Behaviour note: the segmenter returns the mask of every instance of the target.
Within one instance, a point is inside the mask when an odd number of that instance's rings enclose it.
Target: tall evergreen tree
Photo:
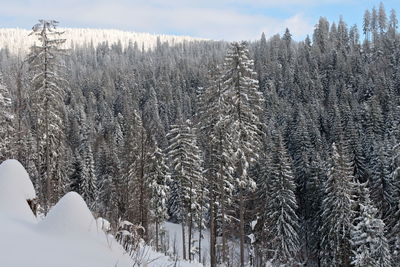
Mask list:
[[[151,193],[150,204],[150,208],[153,216],[153,220],[155,224],[156,231],[155,235],[156,245],[157,252],[160,248],[159,246],[160,228],[161,224],[168,218],[167,210],[167,203],[170,192],[169,188],[168,183],[170,179],[169,169],[165,162],[165,156],[161,149],[156,146],[154,152],[152,153],[151,160],[148,172],[146,175],[146,179],[149,184],[150,189]]]
[[[298,217],[296,213],[298,207],[295,194],[296,188],[290,160],[280,136],[278,136],[273,151],[269,184],[268,198],[265,201],[265,215],[263,216],[266,220],[264,226],[264,231],[268,232],[265,242],[265,248],[267,252],[267,259],[270,259],[275,266],[286,265],[295,265],[298,259],[300,247],[300,241],[298,232],[300,226]]]
[[[171,216],[175,217],[182,224],[182,236],[183,256],[185,260],[187,254],[191,260],[191,242],[194,217],[198,211],[200,206],[198,200],[199,195],[202,188],[200,188],[202,177],[201,160],[200,151],[197,145],[197,138],[189,120],[184,123],[172,125],[167,137],[169,141],[168,154],[171,170],[173,187],[171,194]],[[188,228],[188,240],[186,240],[186,225]],[[188,248],[185,247],[188,243]]]
[[[60,170],[65,168],[65,162],[63,162],[65,154],[65,141],[64,108],[65,82],[60,73],[60,69],[61,65],[60,56],[63,52],[61,46],[66,40],[61,38],[62,33],[56,29],[58,22],[53,20],[48,21],[44,20],[40,20],[32,29],[31,35],[37,36],[40,44],[32,46],[27,60],[30,65],[30,69],[32,73],[32,87],[30,95],[30,99],[33,105],[36,120],[35,127],[35,131],[38,147],[37,167],[40,171],[42,183],[45,184],[41,195],[45,210],[47,211],[51,205],[57,200],[62,189],[62,177],[59,177]]]
[[[334,143],[332,146],[332,155],[331,164],[327,179],[324,184],[325,192],[322,204],[322,224],[320,228],[321,248],[320,256],[322,265],[347,266],[350,264],[350,233],[352,222],[353,213],[352,208],[353,203],[352,196],[353,192],[352,175],[348,169],[349,161],[337,148]]]
[[[205,170],[204,169],[205,176],[208,182],[208,188],[210,204],[210,255],[211,265],[216,267],[217,261],[217,253],[216,249],[217,243],[217,233],[222,232],[222,244],[221,249],[222,259],[225,263],[227,259],[227,232],[226,227],[230,219],[227,212],[233,202],[232,197],[234,186],[232,171],[234,169],[233,162],[230,156],[231,142],[231,135],[227,128],[226,122],[225,103],[223,98],[221,74],[218,68],[214,68],[210,73],[210,84],[203,92],[201,98],[201,104],[199,113],[201,140],[204,148]]]
[[[359,215],[354,220],[351,232],[351,243],[353,250],[353,257],[352,264],[357,267],[366,266],[375,266],[377,267],[392,266],[388,243],[385,234],[385,224],[379,217],[377,209],[373,205],[369,196],[369,190],[366,184],[357,184],[361,188],[360,192],[361,194],[358,199],[358,205]]]
[[[98,196],[97,183],[96,175],[94,167],[94,159],[91,142],[90,134],[89,130],[90,128],[84,121],[81,130],[80,144],[79,151],[81,161],[82,159],[81,168],[81,183],[79,187],[79,192],[82,196],[90,208],[96,210],[95,206],[96,206]]]
[[[260,119],[260,115],[262,111],[263,96],[258,90],[258,81],[255,80],[256,74],[254,71],[253,62],[250,58],[246,42],[232,43],[225,59],[223,74],[222,78],[223,82],[223,96],[226,103],[225,110],[227,127],[232,134],[232,138],[231,149],[235,163],[236,185],[238,189],[239,206],[240,254],[240,267],[245,265],[244,259],[245,233],[245,192],[254,190],[256,185],[252,178],[248,174],[249,166],[257,160],[262,138],[262,124]]]

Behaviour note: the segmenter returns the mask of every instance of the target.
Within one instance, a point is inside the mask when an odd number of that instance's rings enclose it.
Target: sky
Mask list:
[[[370,9],[374,6],[378,7],[381,1],[369,0],[0,0],[0,28],[21,28],[30,29],[40,19],[53,19],[60,22],[60,27],[86,28],[119,29],[127,31],[182,35],[218,40],[252,40],[259,39],[263,31],[269,37],[277,33],[282,34],[287,27],[295,40],[302,40],[307,34],[311,35],[319,17],[326,17],[330,22],[337,21],[341,15],[349,26],[357,23],[361,30],[363,13],[366,9]],[[388,15],[391,9],[395,9],[400,19],[400,0],[388,0],[383,2]]]

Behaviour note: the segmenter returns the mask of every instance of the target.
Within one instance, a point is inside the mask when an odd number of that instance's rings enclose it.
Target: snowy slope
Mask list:
[[[8,160],[0,164],[0,266],[15,267],[29,266],[34,267],[44,267],[49,266],[68,267],[72,266],[81,267],[132,266],[131,260],[117,243],[111,239],[107,242],[106,234],[96,227],[95,221],[82,198],[77,193],[69,193],[60,200],[52,209],[44,220],[38,223],[29,206],[26,199],[31,199],[35,197],[35,192],[27,173],[20,163],[15,160]]]
[[[81,196],[74,192],[68,193],[53,207],[45,218],[39,222],[33,214],[26,200],[35,198],[35,191],[27,173],[21,164],[15,160],[7,160],[0,165],[0,266],[10,267],[116,267],[134,266],[134,262],[140,262],[139,266],[156,267],[174,266],[174,262],[164,255],[154,252],[150,247],[144,246],[135,254],[133,259],[127,254],[111,235],[107,235],[101,228],[105,226],[100,224],[102,219],[95,220]],[[187,267],[194,267],[202,265],[179,261],[176,266]]]
[[[66,39],[65,48],[70,48],[74,45],[89,45],[92,43],[95,47],[100,43],[106,42],[110,45],[120,42],[123,48],[126,48],[130,43],[134,44],[136,42],[140,50],[143,46],[147,50],[155,47],[157,43],[157,38],[159,38],[162,43],[167,42],[171,45],[173,45],[185,42],[199,41],[200,40],[205,40],[186,36],[158,35],[146,33],[129,32],[117,30],[90,29],[76,28],[66,28],[59,30],[65,32],[63,36]],[[12,28],[5,29],[0,29],[0,49],[3,48],[8,47],[12,54],[24,55],[29,51],[29,47],[33,45],[37,40],[37,38],[33,36],[29,36],[31,30]]]

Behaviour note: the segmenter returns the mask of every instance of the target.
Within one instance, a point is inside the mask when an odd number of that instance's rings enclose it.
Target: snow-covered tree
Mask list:
[[[360,195],[358,199],[358,207],[359,215],[354,220],[351,232],[351,243],[353,252],[352,265],[358,267],[370,266],[373,267],[380,267],[391,266],[391,257],[387,240],[385,236],[385,224],[379,217],[378,210],[373,205],[370,199],[368,186],[366,184],[358,184]]]
[[[233,192],[235,187],[233,178],[234,162],[231,157],[230,149],[232,148],[231,143],[231,135],[226,124],[225,103],[223,98],[221,74],[218,67],[214,67],[209,73],[210,79],[210,85],[202,92],[199,116],[198,114],[201,134],[200,139],[204,148],[204,173],[207,180],[210,204],[210,231],[211,263],[214,267],[217,260],[216,258],[217,232],[220,231],[222,235],[222,258],[226,263],[227,251],[227,232],[226,227],[232,219],[228,216],[227,211],[232,206],[233,200]]]
[[[262,132],[262,124],[260,119],[260,115],[262,111],[262,105],[264,100],[262,94],[258,89],[258,81],[255,79],[257,75],[254,71],[254,64],[250,57],[246,42],[236,43],[231,44],[225,59],[222,75],[223,97],[225,102],[226,126],[229,131],[232,135],[231,151],[235,164],[236,183],[239,193],[239,207],[240,257],[240,265],[244,267],[245,218],[244,214],[245,210],[245,190],[255,190],[256,185],[254,181],[248,174],[249,166],[256,161],[261,144]]]
[[[267,259],[271,260],[276,266],[282,265],[294,265],[297,259],[300,247],[299,230],[299,219],[296,213],[298,207],[295,193],[296,187],[290,159],[280,136],[278,136],[273,150],[272,160],[270,168],[270,176],[268,182],[268,198],[265,199],[265,213],[263,216],[265,219],[264,226],[264,230],[268,233],[265,240],[265,249],[267,252]]]
[[[322,205],[322,224],[319,231],[321,240],[320,246],[321,246],[320,256],[322,265],[346,266],[350,264],[350,233],[353,216],[353,183],[353,179],[350,167],[350,163],[346,156],[333,144],[332,149],[331,165],[329,170],[327,179],[324,184],[324,193]]]
[[[91,142],[90,133],[90,127],[84,122],[82,126],[79,151],[80,157],[82,161],[81,166],[82,170],[81,171],[81,183],[79,187],[80,191],[79,192],[86,202],[91,209],[95,209],[96,204],[98,195],[97,185],[97,181],[94,167],[94,159]]]
[[[202,188],[200,188],[202,180],[201,156],[200,151],[197,145],[197,138],[195,134],[195,130],[191,125],[189,120],[183,123],[172,125],[170,131],[167,136],[169,142],[168,153],[172,178],[172,182],[173,186],[171,190],[170,211],[172,212],[171,216],[175,217],[182,225],[182,234],[183,256],[186,259],[187,254],[191,260],[192,231],[195,217],[200,208],[199,197]],[[186,241],[185,227],[188,226],[188,241]],[[188,248],[185,247],[187,242]]]
[[[148,171],[146,175],[146,179],[151,191],[150,206],[151,212],[153,216],[153,220],[155,224],[156,231],[155,236],[156,244],[156,250],[160,250],[159,246],[160,226],[168,217],[167,201],[168,201],[170,190],[168,184],[170,178],[169,169],[165,162],[165,156],[161,149],[157,145],[151,157]]]
[[[27,58],[32,76],[32,86],[30,94],[30,99],[36,120],[35,129],[36,138],[38,139],[38,168],[44,185],[42,195],[46,211],[57,200],[63,188],[62,181],[62,177],[59,177],[60,169],[65,167],[64,157],[65,153],[64,109],[65,81],[60,73],[61,64],[60,57],[63,51],[60,47],[66,40],[61,38],[62,33],[56,29],[58,22],[53,20],[40,20],[39,23],[33,26],[31,35],[37,36],[40,45],[35,45],[31,47],[31,51]]]

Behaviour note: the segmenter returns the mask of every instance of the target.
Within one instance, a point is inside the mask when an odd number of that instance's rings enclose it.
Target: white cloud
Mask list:
[[[235,4],[243,4],[267,6],[278,2],[282,5],[287,4],[304,3],[313,4],[317,0],[283,0],[279,1],[267,0],[223,0],[213,1],[209,0],[197,1],[172,0],[168,1],[156,0],[140,0],[136,1],[122,0],[107,1],[103,0],[94,1],[84,0],[66,0],[54,2],[49,0],[25,0],[23,4],[17,0],[2,4],[0,15],[8,15],[32,20],[32,26],[38,18],[53,18],[61,21],[61,26],[65,27],[81,25],[86,27],[109,28],[155,33],[176,33],[214,39],[237,40],[242,39],[246,40],[259,38],[263,31],[269,36],[278,33],[282,33],[287,26],[295,38],[299,38],[311,32],[313,27],[309,20],[303,15],[299,13],[286,18],[276,18],[255,12],[251,14],[245,12],[239,8],[231,6]],[[340,0],[327,0],[331,1],[342,1]]]

